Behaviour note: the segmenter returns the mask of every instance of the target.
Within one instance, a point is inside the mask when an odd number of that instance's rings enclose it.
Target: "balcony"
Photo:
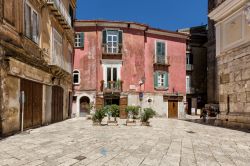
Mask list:
[[[186,64],[186,71],[193,71],[193,67],[194,68],[192,64]]]
[[[71,18],[69,14],[67,9],[66,9],[64,5],[61,1],[62,0],[47,0],[47,3],[48,7],[49,7],[64,29],[69,29],[73,28],[70,26],[72,25]]]
[[[122,59],[122,44],[118,44],[117,47],[115,47],[110,44],[102,44],[102,59]]]
[[[123,91],[122,86],[123,88],[123,81],[118,81],[120,80],[116,81],[110,81],[106,82],[102,80],[101,83],[101,91],[105,93],[119,93]]]
[[[186,93],[189,94],[194,94],[195,92],[195,88],[190,87],[186,89]]]
[[[154,64],[154,68],[155,72],[157,70],[165,71],[168,71],[168,67],[170,66],[170,57],[169,56],[167,57],[157,57],[155,60]]]
[[[72,73],[72,67],[71,63],[65,61],[63,57],[64,56],[53,55],[52,61],[51,61],[50,65],[54,71],[56,71],[62,69],[68,73]]]

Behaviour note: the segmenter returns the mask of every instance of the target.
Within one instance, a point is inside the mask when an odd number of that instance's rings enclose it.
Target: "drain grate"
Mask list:
[[[186,131],[187,133],[194,134],[196,132],[190,131]]]
[[[75,159],[79,161],[81,161],[87,158],[84,156],[78,156],[73,159]]]

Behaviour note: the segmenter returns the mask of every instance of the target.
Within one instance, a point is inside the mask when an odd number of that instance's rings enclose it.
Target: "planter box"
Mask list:
[[[150,122],[141,122],[141,125],[144,126],[150,126]]]
[[[126,120],[126,125],[129,126],[127,125],[131,125],[135,126],[136,125],[136,121],[134,120],[128,120],[130,119]]]
[[[109,120],[107,123],[108,125],[117,126],[118,124],[118,122],[117,121],[113,121]]]

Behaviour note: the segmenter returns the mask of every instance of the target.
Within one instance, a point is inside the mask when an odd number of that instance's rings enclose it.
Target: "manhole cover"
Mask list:
[[[87,158],[84,156],[78,156],[73,159],[75,159],[81,161]]]
[[[190,131],[186,131],[187,133],[194,134],[196,132]]]

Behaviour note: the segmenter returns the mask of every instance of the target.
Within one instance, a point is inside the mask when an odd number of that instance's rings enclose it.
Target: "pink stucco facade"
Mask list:
[[[77,21],[75,25],[75,32],[84,32],[84,47],[79,48],[75,48],[74,65],[74,69],[80,71],[80,84],[73,86],[78,95],[82,92],[94,92],[91,94],[97,94],[102,92],[101,87],[101,81],[105,80],[104,75],[104,70],[103,65],[106,61],[114,63],[118,62],[121,63],[120,73],[120,78],[123,82],[121,95],[128,95],[129,93],[136,94],[140,92],[151,94],[165,95],[178,93],[185,98],[186,88],[186,42],[187,36],[178,33],[154,29],[142,24],[122,22],[90,21]],[[122,30],[122,46],[120,58],[113,57],[115,56],[110,56],[103,58],[103,49],[102,45],[103,31],[106,29]],[[168,73],[168,87],[165,89],[156,89],[154,86],[154,73],[159,70],[163,70]],[[166,65],[159,65],[155,64],[156,45],[156,41],[165,42]],[[139,81],[143,78],[145,78],[145,83],[141,86],[139,86]]]

